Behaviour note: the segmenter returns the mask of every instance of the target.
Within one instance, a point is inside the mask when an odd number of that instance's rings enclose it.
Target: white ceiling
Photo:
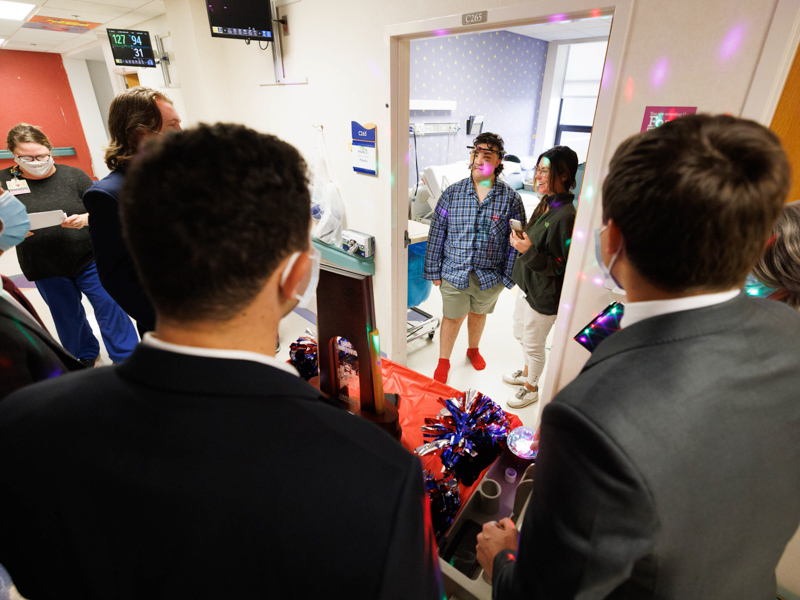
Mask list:
[[[84,33],[76,34],[21,27],[25,22],[0,19],[0,37],[7,40],[0,49],[61,53],[70,52],[71,57],[95,60],[103,60],[102,50],[98,40],[105,38],[105,28],[130,28],[140,23],[165,13],[165,6],[163,0],[96,0],[92,1],[78,0],[7,0],[12,2],[34,4],[38,6],[35,14],[41,16],[100,23],[101,25]],[[79,53],[71,52],[86,46],[85,50]]]
[[[610,33],[612,17],[608,16],[570,21],[564,21],[525,26],[505,28],[508,31],[546,41],[551,41],[598,37],[608,37]]]

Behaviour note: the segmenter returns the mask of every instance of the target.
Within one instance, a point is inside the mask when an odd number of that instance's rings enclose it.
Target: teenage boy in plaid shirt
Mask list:
[[[474,139],[470,157],[470,176],[448,187],[440,197],[430,226],[423,277],[439,287],[443,297],[443,317],[440,340],[440,358],[433,378],[445,384],[450,368],[450,356],[462,323],[467,317],[468,339],[467,355],[476,371],[484,369],[486,364],[479,351],[479,344],[486,321],[486,315],[492,312],[503,287],[513,288],[511,274],[517,253],[508,243],[510,232],[509,219],[525,222],[525,212],[520,196],[509,186],[497,178],[503,170],[504,142],[498,134],[486,132]]]

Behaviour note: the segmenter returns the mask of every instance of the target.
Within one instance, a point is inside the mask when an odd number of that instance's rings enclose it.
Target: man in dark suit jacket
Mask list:
[[[120,201],[123,229],[157,313],[157,324],[125,363],[29,387],[0,402],[0,559],[23,594],[33,599],[248,598],[441,598],[420,461],[374,425],[334,406],[300,378],[293,368],[273,357],[279,319],[313,291],[314,265],[310,251],[310,203],[304,162],[293,146],[237,125],[215,125],[171,134],[148,145],[142,160],[131,166]],[[226,182],[210,187],[205,175],[213,171]]]
[[[758,124],[730,117],[701,115],[682,118],[625,141],[616,152],[603,187],[603,226],[598,233],[599,262],[628,294],[621,330],[600,344],[576,380],[563,389],[543,412],[534,487],[520,537],[510,520],[487,524],[478,536],[479,561],[493,577],[494,598],[744,600],[776,598],[775,568],[800,519],[800,315],[782,304],[748,297],[741,290],[745,277],[761,253],[789,190],[789,165],[776,136]]]
[[[140,335],[155,328],[155,311],[140,282],[132,258],[123,239],[119,216],[119,196],[124,182],[128,164],[136,155],[139,147],[150,136],[181,129],[181,122],[170,99],[160,92],[140,86],[129,89],[114,98],[110,106],[108,123],[110,140],[105,156],[106,165],[113,171],[103,179],[97,182],[83,194],[83,202],[89,213],[90,233],[98,272],[102,285],[123,310],[136,321]]]

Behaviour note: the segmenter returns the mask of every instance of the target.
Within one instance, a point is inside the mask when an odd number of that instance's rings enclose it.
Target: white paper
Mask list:
[[[376,171],[376,147],[369,147],[352,144],[352,151],[353,167],[359,168],[368,171],[375,173]]]
[[[52,211],[48,211],[28,214],[31,224],[30,229],[35,230],[53,226],[57,226],[61,224],[67,216],[63,210],[54,210]]]

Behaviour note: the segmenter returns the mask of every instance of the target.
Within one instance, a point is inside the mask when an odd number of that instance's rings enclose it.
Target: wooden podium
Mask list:
[[[317,325],[320,386],[321,391],[343,403],[347,410],[376,424],[398,439],[401,434],[397,409],[384,395],[381,367],[380,343],[375,317],[372,276],[332,264],[325,263],[321,265],[319,283],[317,289]],[[340,336],[351,343],[358,356],[358,373],[360,393],[358,398],[352,398],[347,387],[338,378],[339,358],[337,348],[337,340]]]

